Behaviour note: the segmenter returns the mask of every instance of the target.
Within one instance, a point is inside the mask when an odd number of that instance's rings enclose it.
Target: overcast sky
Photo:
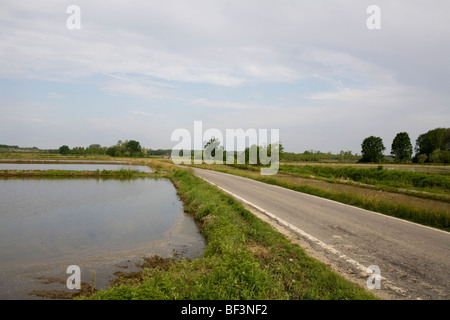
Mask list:
[[[203,129],[216,128],[224,132],[228,129],[278,129],[286,151],[301,152],[310,149],[336,153],[344,149],[360,154],[362,139],[372,135],[382,137],[388,155],[395,134],[407,131],[414,145],[418,135],[434,128],[450,126],[450,0],[371,0],[221,1],[217,0],[151,1],[146,0],[70,1],[55,0],[49,1],[2,0],[0,6],[0,143],[25,147],[57,148],[64,144],[72,147],[94,144],[110,146],[121,140],[138,140],[143,147],[170,149],[178,143],[171,141],[171,133],[179,127],[193,132],[194,120],[203,121]],[[381,29],[367,29],[367,7],[374,4],[381,8]],[[68,29],[66,7],[77,4],[81,10],[81,29]]]

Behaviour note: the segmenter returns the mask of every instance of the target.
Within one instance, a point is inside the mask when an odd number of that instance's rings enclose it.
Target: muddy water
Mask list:
[[[90,283],[94,283],[97,289],[108,287],[115,271],[131,270],[144,257],[155,255],[170,257],[176,253],[188,258],[195,258],[201,255],[204,243],[193,220],[184,214],[182,203],[177,197],[175,188],[168,179],[146,179],[125,180],[111,179],[0,179],[0,299],[42,299],[30,293],[34,290],[68,290],[65,283],[70,274],[66,273],[68,265],[79,265],[81,272],[81,280]],[[61,281],[48,281],[52,279],[60,279]]]

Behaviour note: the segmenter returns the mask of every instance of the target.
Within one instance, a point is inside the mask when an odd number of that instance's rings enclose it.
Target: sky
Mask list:
[[[368,136],[382,137],[388,155],[395,135],[407,131],[413,145],[419,135],[437,127],[450,127],[450,2],[446,0],[316,0],[258,0],[171,0],[159,1],[139,0],[117,1],[54,0],[48,1],[2,0],[0,4],[0,144],[57,149],[62,145],[87,147],[92,144],[111,146],[119,140],[136,140],[147,149],[171,149],[179,142],[170,140],[172,133],[181,127],[194,133],[194,121],[202,121],[203,130],[214,128],[224,133],[228,129],[278,129],[280,140],[287,152],[301,153],[306,150],[338,153],[342,150],[361,154],[361,142]],[[375,16],[367,10],[370,5],[378,5],[380,29],[369,29],[366,22]],[[80,10],[79,17],[67,8],[76,4]],[[71,28],[78,21],[80,28]]]

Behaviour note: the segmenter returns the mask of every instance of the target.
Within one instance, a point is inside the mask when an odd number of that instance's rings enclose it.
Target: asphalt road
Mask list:
[[[437,300],[450,298],[450,233],[431,228],[350,206],[283,188],[228,174],[195,168],[196,175],[215,185],[224,191],[231,194],[256,213],[263,213],[271,222],[301,239],[301,245],[307,248],[308,252],[348,278],[364,286],[371,285],[374,293],[386,299],[410,299]]]

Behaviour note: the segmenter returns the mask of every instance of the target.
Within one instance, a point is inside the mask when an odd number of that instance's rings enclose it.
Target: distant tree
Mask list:
[[[245,163],[248,164],[254,164],[261,165],[259,153],[261,147],[255,144],[249,147],[246,147],[244,152],[245,156]]]
[[[129,152],[130,156],[134,157],[141,156],[142,156],[142,148],[139,142],[134,140],[130,140],[125,143],[125,150]]]
[[[429,161],[432,163],[440,163],[441,161],[442,150],[436,149],[429,155]]]
[[[413,150],[411,142],[408,133],[404,132],[399,132],[395,137],[391,146],[391,154],[394,158],[395,161],[403,162],[406,161],[410,161],[411,159],[412,154]]]
[[[98,149],[94,148],[93,150],[97,150],[97,151],[102,153],[103,155],[103,152],[110,156],[117,157],[136,157],[143,156],[142,148],[139,142],[134,140],[129,140],[131,141],[125,140],[126,141],[119,140],[116,145],[106,148],[106,150],[103,148]]]
[[[383,152],[385,149],[381,138],[379,137],[371,136],[369,137],[364,139],[361,146],[362,148],[362,157],[361,162],[372,162],[377,163],[381,161],[384,157]]]
[[[437,128],[420,135],[419,136],[416,141],[415,152],[416,150],[416,155],[423,154],[431,155],[432,152],[437,149],[444,151],[450,151],[450,128]]]
[[[59,149],[58,148],[60,154],[65,155],[69,154],[70,150],[70,148],[66,145],[61,146]]]
[[[429,162],[434,163],[450,163],[450,151],[444,150],[436,149],[428,156]]]
[[[113,146],[112,146],[108,148],[107,147],[106,154],[113,157],[117,156],[121,156],[122,155],[120,151],[120,147],[117,145]]]
[[[85,154],[90,155],[102,155],[106,154],[107,147],[103,147],[99,144],[92,144],[87,148],[85,150]]]
[[[280,141],[278,141],[278,142],[270,144],[269,143],[268,150],[267,154],[270,158],[272,154],[272,150],[274,152],[278,152],[278,159],[281,160],[284,156],[285,152],[284,151],[284,147]]]
[[[417,156],[417,162],[421,164],[425,163],[427,161],[428,157],[426,154],[421,154]]]
[[[81,155],[86,155],[86,149],[83,147],[75,147],[70,150],[70,154]]]
[[[204,147],[205,151],[205,155],[210,155],[214,158],[216,154],[219,150],[220,142],[217,138],[213,137],[206,143]]]
[[[339,161],[350,161],[353,156],[352,153],[352,151],[347,151],[341,150],[339,154],[337,154],[337,157]]]

